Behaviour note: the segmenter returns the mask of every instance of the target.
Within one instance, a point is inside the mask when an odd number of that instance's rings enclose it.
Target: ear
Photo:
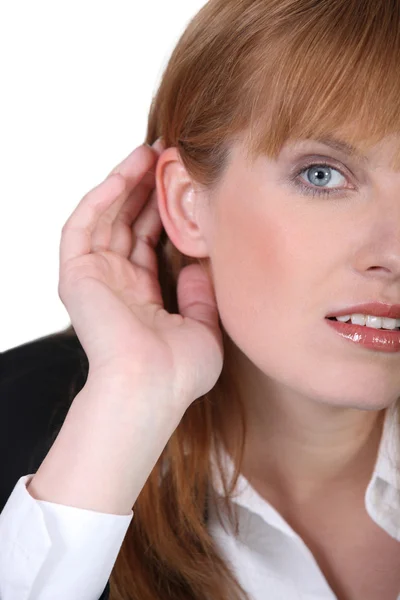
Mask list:
[[[198,189],[188,174],[181,160],[177,147],[168,147],[160,156],[157,163],[155,177],[157,189],[158,207],[162,222],[168,236],[176,247],[185,255],[200,258],[209,256],[205,236],[198,219],[200,203],[204,203],[202,209],[206,201],[205,193]]]

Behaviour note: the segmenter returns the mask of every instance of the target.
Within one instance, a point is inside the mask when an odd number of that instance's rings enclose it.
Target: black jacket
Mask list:
[[[36,472],[57,437],[73,399],[86,383],[88,369],[88,363],[86,355],[77,337],[60,332],[18,346],[0,354],[0,512],[2,511],[18,480],[22,476]],[[109,583],[105,589],[99,600],[109,600]]]

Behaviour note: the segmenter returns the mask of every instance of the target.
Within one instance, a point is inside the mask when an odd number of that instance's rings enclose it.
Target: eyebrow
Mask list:
[[[302,140],[297,143],[301,143],[299,144],[316,142],[324,144],[331,147],[336,150],[352,157],[357,160],[361,163],[368,164],[368,158],[364,155],[359,152],[359,150],[350,144],[342,140],[330,135],[327,135],[316,138]]]

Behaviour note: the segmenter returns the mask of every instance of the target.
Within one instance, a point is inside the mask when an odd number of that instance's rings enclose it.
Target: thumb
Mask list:
[[[219,329],[219,316],[213,283],[210,276],[200,264],[192,264],[183,268],[179,275],[177,286],[177,297],[179,310],[182,315],[203,323],[208,326],[214,331]]]

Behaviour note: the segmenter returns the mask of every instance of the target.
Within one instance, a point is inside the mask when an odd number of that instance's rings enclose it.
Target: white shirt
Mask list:
[[[108,514],[36,500],[25,489],[34,474],[29,474],[19,478],[0,516],[0,600],[98,600],[106,585],[134,513],[125,516]],[[239,581],[252,600],[277,600],[337,600],[308,547],[277,511],[252,488],[244,477],[240,474],[234,500],[239,506],[239,537],[225,532],[216,519],[214,507],[210,506],[209,529],[224,558],[232,567]],[[365,493],[365,506],[370,517],[391,536],[400,542],[400,437],[396,419],[396,404],[387,411],[374,471]],[[232,473],[233,464],[226,452],[223,456],[228,474]],[[222,493],[221,481],[215,476],[214,486],[218,494]]]

